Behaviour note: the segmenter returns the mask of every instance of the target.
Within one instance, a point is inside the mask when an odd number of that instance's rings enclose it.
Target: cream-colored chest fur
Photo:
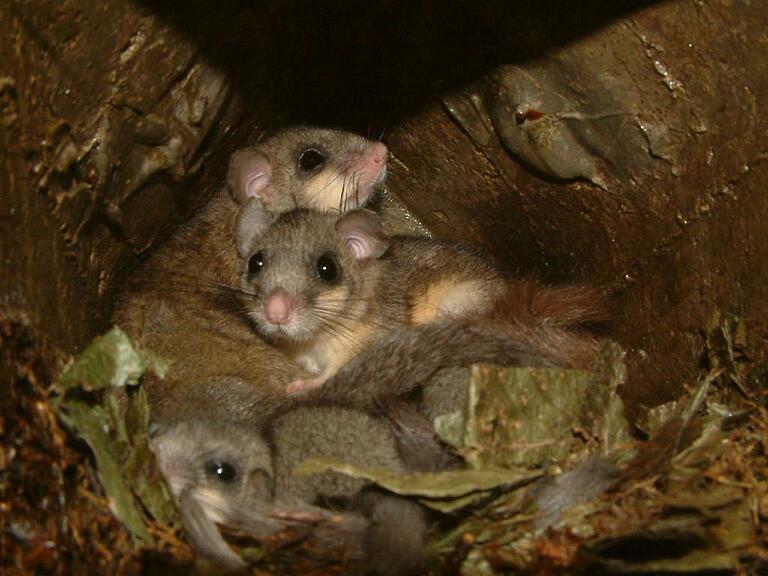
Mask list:
[[[300,365],[313,374],[322,378],[326,378],[333,374],[366,346],[373,336],[373,328],[364,321],[351,321],[346,323],[344,329],[337,334],[333,334],[324,332],[311,340],[293,345],[289,353]]]

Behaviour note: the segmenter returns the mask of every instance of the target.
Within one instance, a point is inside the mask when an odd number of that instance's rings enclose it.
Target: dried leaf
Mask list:
[[[480,365],[472,368],[470,376],[468,414],[462,453],[472,467],[479,469],[492,465],[537,467],[548,461],[560,461],[570,453],[574,442],[572,430],[581,423],[591,376],[588,372],[572,370],[501,368]]]
[[[465,416],[462,411],[457,411],[441,415],[434,418],[433,425],[438,436],[449,445],[458,448],[463,448],[463,441],[465,425]]]
[[[392,492],[402,495],[433,499],[444,499],[461,497],[478,492],[486,491],[501,487],[512,487],[525,484],[541,476],[541,472],[517,468],[513,469],[492,468],[481,470],[452,470],[436,473],[410,474],[398,474],[388,470],[356,465],[329,458],[312,458],[303,462],[294,470],[294,474],[305,475],[318,474],[331,471],[370,481]]]
[[[742,489],[733,486],[723,485],[716,485],[706,490],[692,491],[690,487],[675,486],[664,498],[665,505],[671,508],[676,508],[686,510],[694,510],[703,511],[722,508],[729,505],[738,504],[742,500],[744,495]]]
[[[449,499],[421,499],[420,503],[425,506],[434,510],[445,514],[452,513],[471,505],[476,504],[484,499],[489,497],[492,493],[491,491],[482,491],[468,494],[457,498]]]
[[[672,510],[666,517],[652,521],[641,529],[605,539],[585,547],[584,554],[590,558],[590,567],[620,574],[683,573],[735,570],[745,547],[755,542],[755,528],[751,521],[749,509],[743,498],[730,491],[715,487],[714,491],[706,487],[690,498],[680,495],[680,506],[677,513]]]
[[[706,350],[711,369],[722,369],[727,379],[734,383],[742,394],[749,397],[750,391],[748,387],[748,358],[746,354],[748,342],[744,319],[729,313],[722,314],[719,310],[713,310],[708,319],[706,327]]]
[[[491,502],[452,530],[453,542],[460,536],[470,535],[468,550],[462,550],[461,573],[614,573],[618,574],[717,573],[746,572],[764,556],[764,543],[760,542],[761,496],[764,492],[765,446],[768,413],[751,400],[728,392],[723,375],[735,369],[730,359],[742,362],[737,341],[743,341],[738,329],[733,332],[733,355],[727,356],[727,338],[720,336],[728,361],[702,375],[698,385],[688,397],[648,411],[645,428],[651,438],[631,462],[621,468],[620,483],[601,498],[570,506],[591,490],[593,482],[588,474],[585,483],[571,478],[580,468],[559,476],[543,479]],[[610,384],[588,390],[592,397],[583,406],[588,421],[579,435],[599,438],[600,454],[607,445],[611,463],[626,455],[622,419],[614,428],[610,393],[622,378],[603,377]],[[543,530],[536,527],[546,523],[546,513],[550,510],[563,510],[558,520]],[[505,508],[504,498],[526,494],[522,506]],[[492,402],[507,401],[502,381],[491,393]],[[498,437],[497,420],[487,419],[490,440]],[[583,447],[566,458],[572,460],[590,450]],[[472,399],[473,406],[485,407],[481,394]],[[447,536],[439,541],[443,554],[449,550]],[[538,514],[532,514],[530,504],[539,507]],[[593,412],[603,405],[607,414]],[[534,395],[526,391],[525,400]],[[574,439],[574,451],[580,440]]]
[[[604,558],[594,562],[593,568],[601,570],[611,574],[632,574],[643,575],[656,573],[661,574],[671,574],[730,573],[738,567],[738,554],[732,553],[713,553],[706,551],[696,551],[682,557],[676,558],[669,558],[646,562],[637,563],[613,558]],[[654,542],[648,542],[647,546],[654,546]]]
[[[642,421],[638,424],[641,430],[646,433],[649,437],[655,436],[663,426],[673,417],[680,413],[681,400],[674,400],[646,410]]]
[[[470,373],[468,410],[462,452],[471,466],[480,469],[488,465],[538,467],[550,462],[560,462],[573,453],[594,451],[595,446],[585,445],[585,439],[573,433],[582,429],[599,444],[600,453],[622,462],[633,455],[633,446],[618,389],[626,377],[620,347],[608,342],[598,355],[594,371],[518,368],[498,368],[486,366],[473,366]]]
[[[606,341],[597,357],[594,369],[593,388],[590,395],[589,414],[594,423],[590,427],[600,442],[600,451],[603,456],[610,457],[616,462],[626,461],[634,455],[633,443],[631,439],[630,428],[625,416],[623,403],[617,389],[626,381],[626,367],[623,361],[624,353],[616,343]]]

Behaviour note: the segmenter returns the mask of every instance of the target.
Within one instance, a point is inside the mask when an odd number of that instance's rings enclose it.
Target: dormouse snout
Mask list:
[[[371,146],[369,153],[370,161],[375,165],[381,166],[386,163],[388,151],[387,146],[380,142],[374,142]]]
[[[265,297],[263,305],[265,319],[272,324],[279,325],[284,325],[290,323],[297,305],[296,299],[290,295],[282,288],[275,288]]]
[[[380,142],[373,142],[369,146],[360,156],[357,165],[361,185],[365,186],[369,186],[379,182],[386,176],[386,167],[388,151],[387,146]]]

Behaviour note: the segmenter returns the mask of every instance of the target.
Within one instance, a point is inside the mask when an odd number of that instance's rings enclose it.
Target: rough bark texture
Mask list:
[[[768,275],[768,236],[765,232],[768,123],[763,113],[768,96],[768,82],[763,63],[768,55],[765,32],[768,21],[767,6],[740,2],[667,2],[639,11],[588,36],[549,53],[545,58],[506,68],[400,124],[390,138],[401,168],[392,179],[392,185],[427,226],[440,236],[483,244],[512,266],[524,270],[535,269],[552,279],[577,277],[609,286],[617,299],[615,334],[628,350],[630,382],[624,397],[631,402],[654,403],[671,398],[694,373],[703,349],[702,327],[713,308],[745,315],[756,351],[765,353],[767,303],[763,295]],[[548,115],[561,117],[562,129],[534,147],[552,162],[534,169],[509,157],[499,136],[516,124],[544,122]],[[590,170],[582,171],[583,179],[565,184],[556,176],[570,166],[556,155],[565,145],[568,162],[580,156],[593,165],[596,184],[586,182]],[[499,101],[507,107],[507,116],[479,114],[468,95],[487,109]],[[528,84],[511,96],[499,86],[522,77]],[[497,22],[500,29],[515,29],[515,22]],[[543,113],[539,119],[524,116],[527,109]]]
[[[190,201],[183,182],[214,149],[231,109],[231,89],[224,75],[205,63],[195,45],[140,7],[124,2],[82,2],[3,2],[2,21],[2,168],[2,295],[5,304],[27,312],[32,323],[62,350],[70,353],[101,328],[113,289],[135,258],[153,244],[161,228]]]
[[[227,156],[235,146],[267,129],[292,122],[331,123],[385,137],[393,151],[391,187],[436,235],[484,245],[516,270],[535,270],[551,280],[576,278],[608,285],[617,297],[616,335],[629,350],[631,383],[624,395],[632,402],[656,403],[671,397],[692,374],[702,350],[701,328],[710,308],[729,309],[746,315],[757,352],[765,352],[768,310],[764,294],[768,271],[766,134],[768,8],[761,2],[680,0],[660,3],[546,2],[535,8],[506,2],[333,2],[315,6],[300,2],[107,2],[4,1],[0,7],[0,288],[3,308],[20,312],[54,352],[72,353],[106,325],[112,294],[136,263],[220,184]],[[554,118],[552,139],[524,150],[514,143],[515,133]],[[583,161],[574,171],[568,163],[573,156]]]

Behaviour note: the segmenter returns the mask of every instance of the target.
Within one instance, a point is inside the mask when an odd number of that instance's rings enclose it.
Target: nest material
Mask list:
[[[443,515],[432,540],[435,573],[614,573],[618,574],[679,573],[747,573],[765,568],[768,557],[768,538],[763,527],[768,511],[768,416],[764,370],[748,357],[743,330],[734,318],[714,318],[708,338],[708,366],[688,396],[649,411],[638,427],[644,441],[632,439],[616,392],[624,377],[618,349],[608,346],[594,372],[475,368],[469,372],[470,403],[458,426],[454,417],[445,437],[469,460],[472,469],[429,476],[399,476],[331,461],[307,463],[304,473],[330,468],[365,478],[389,490],[414,498]],[[100,572],[120,574],[190,569],[192,556],[173,514],[156,502],[168,493],[151,496],[143,486],[154,473],[152,466],[132,466],[130,457],[118,456],[127,488],[106,480],[104,455],[91,460],[87,444],[94,447],[94,435],[73,415],[72,402],[90,406],[83,414],[91,418],[110,403],[101,396],[89,396],[98,382],[125,385],[155,360],[132,348],[127,355],[124,338],[117,330],[94,342],[52,387],[39,349],[20,321],[4,320],[2,330],[4,360],[14,361],[16,371],[3,398],[2,567],[9,574]],[[344,570],[344,553],[314,547],[311,529],[300,534],[287,530],[259,542],[241,533],[230,541],[251,563],[254,573],[332,573]],[[130,426],[146,426],[146,407],[135,383],[136,412],[123,437],[112,435],[121,449],[135,450],[147,439]],[[134,525],[118,503],[127,497],[134,506],[142,525]],[[522,421],[528,413],[551,424],[544,428]],[[552,500],[541,495],[550,485],[562,488]],[[86,443],[79,442],[60,425],[61,417]],[[605,462],[619,472],[611,476],[593,462]],[[561,395],[558,385],[574,392]]]

